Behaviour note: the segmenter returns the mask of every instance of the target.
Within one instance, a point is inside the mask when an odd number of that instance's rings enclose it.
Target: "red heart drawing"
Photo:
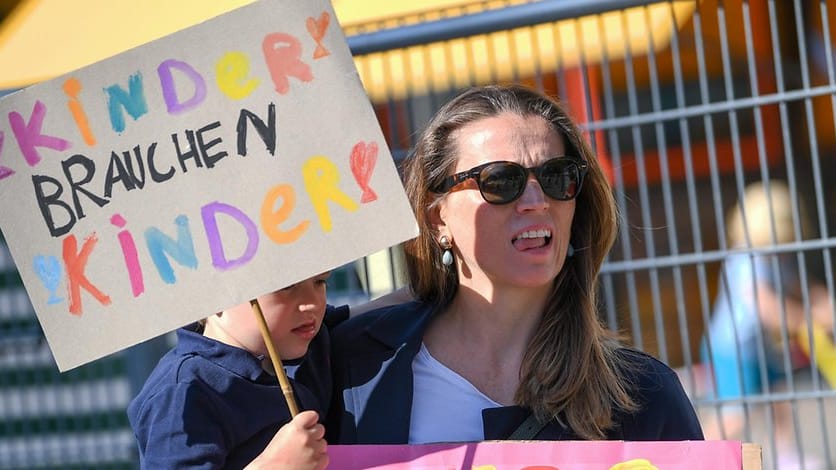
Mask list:
[[[350,159],[350,167],[356,181],[363,192],[361,198],[361,203],[367,203],[377,200],[377,195],[369,186],[369,181],[374,170],[376,163],[378,151],[378,146],[376,142],[370,142],[367,144],[361,141],[354,145],[351,152]]]
[[[330,21],[330,16],[328,12],[322,12],[318,19],[314,19],[313,17],[308,17],[306,23],[307,30],[316,43],[317,45],[313,55],[314,59],[318,59],[330,55],[330,52],[323,46],[321,42],[324,37]]]

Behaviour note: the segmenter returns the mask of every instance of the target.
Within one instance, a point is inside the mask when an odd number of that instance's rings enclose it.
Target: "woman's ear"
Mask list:
[[[443,200],[437,204],[435,204],[426,210],[427,218],[429,223],[432,228],[434,233],[438,233],[445,234],[446,225],[444,215],[444,207]]]

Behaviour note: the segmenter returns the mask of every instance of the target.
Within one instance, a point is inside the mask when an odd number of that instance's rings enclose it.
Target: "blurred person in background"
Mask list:
[[[811,225],[801,200],[798,212],[793,210],[791,194],[787,185],[779,181],[753,183],[746,187],[741,201],[728,212],[726,225],[729,249],[742,250],[731,254],[724,260],[709,329],[701,344],[701,359],[711,365],[716,398],[734,400],[781,389],[787,373],[784,359],[787,354],[792,370],[808,361],[800,352],[796,338],[807,329],[804,295],[806,289],[810,307],[810,318],[818,328],[832,329],[832,307],[827,289],[812,279],[803,285],[797,252],[759,253],[758,249],[799,241],[794,234],[797,226],[804,238],[811,232]],[[780,468],[790,468],[799,460],[794,450],[791,410],[787,402],[774,405],[776,449],[779,455]],[[741,403],[722,406],[720,420],[706,427],[706,437],[710,439],[743,439],[745,417]],[[806,457],[806,468],[811,468],[811,457]]]

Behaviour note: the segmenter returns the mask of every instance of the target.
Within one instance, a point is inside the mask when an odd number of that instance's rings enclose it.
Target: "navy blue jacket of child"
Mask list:
[[[334,401],[326,428],[328,442],[344,444],[404,444],[408,442],[413,391],[412,362],[420,347],[424,331],[432,315],[432,306],[416,302],[387,307],[357,316],[345,322],[333,331],[332,352],[334,376]],[[615,416],[616,427],[610,430],[606,437],[611,440],[703,440],[703,434],[694,410],[675,373],[666,365],[646,354],[625,348],[621,353],[634,365],[631,369],[632,395],[641,408],[633,414],[620,413]],[[484,440],[505,440],[531,413],[518,405],[483,409]],[[553,419],[536,436],[533,440],[579,440],[577,435]]]
[[[177,331],[178,344],[161,359],[137,396],[128,406],[128,417],[139,444],[141,468],[146,469],[241,469],[262,452],[281,426],[290,421],[290,414],[276,377],[264,371],[259,358],[242,349],[233,347],[202,335],[195,324]],[[324,420],[327,411],[332,387],[329,356],[330,342],[328,328],[323,327],[311,342],[307,354],[297,361],[285,361],[285,366],[297,366],[290,380],[300,409],[317,411]],[[336,308],[328,306],[324,324],[333,325],[348,317],[348,306]]]

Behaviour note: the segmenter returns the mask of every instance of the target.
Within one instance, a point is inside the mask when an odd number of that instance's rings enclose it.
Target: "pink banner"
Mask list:
[[[328,469],[343,470],[363,469],[392,470],[396,469],[485,470],[692,470],[715,469],[743,469],[742,444],[737,441],[624,442],[620,441],[540,441],[536,442],[493,442],[417,445],[332,445],[328,448],[331,463]]]

